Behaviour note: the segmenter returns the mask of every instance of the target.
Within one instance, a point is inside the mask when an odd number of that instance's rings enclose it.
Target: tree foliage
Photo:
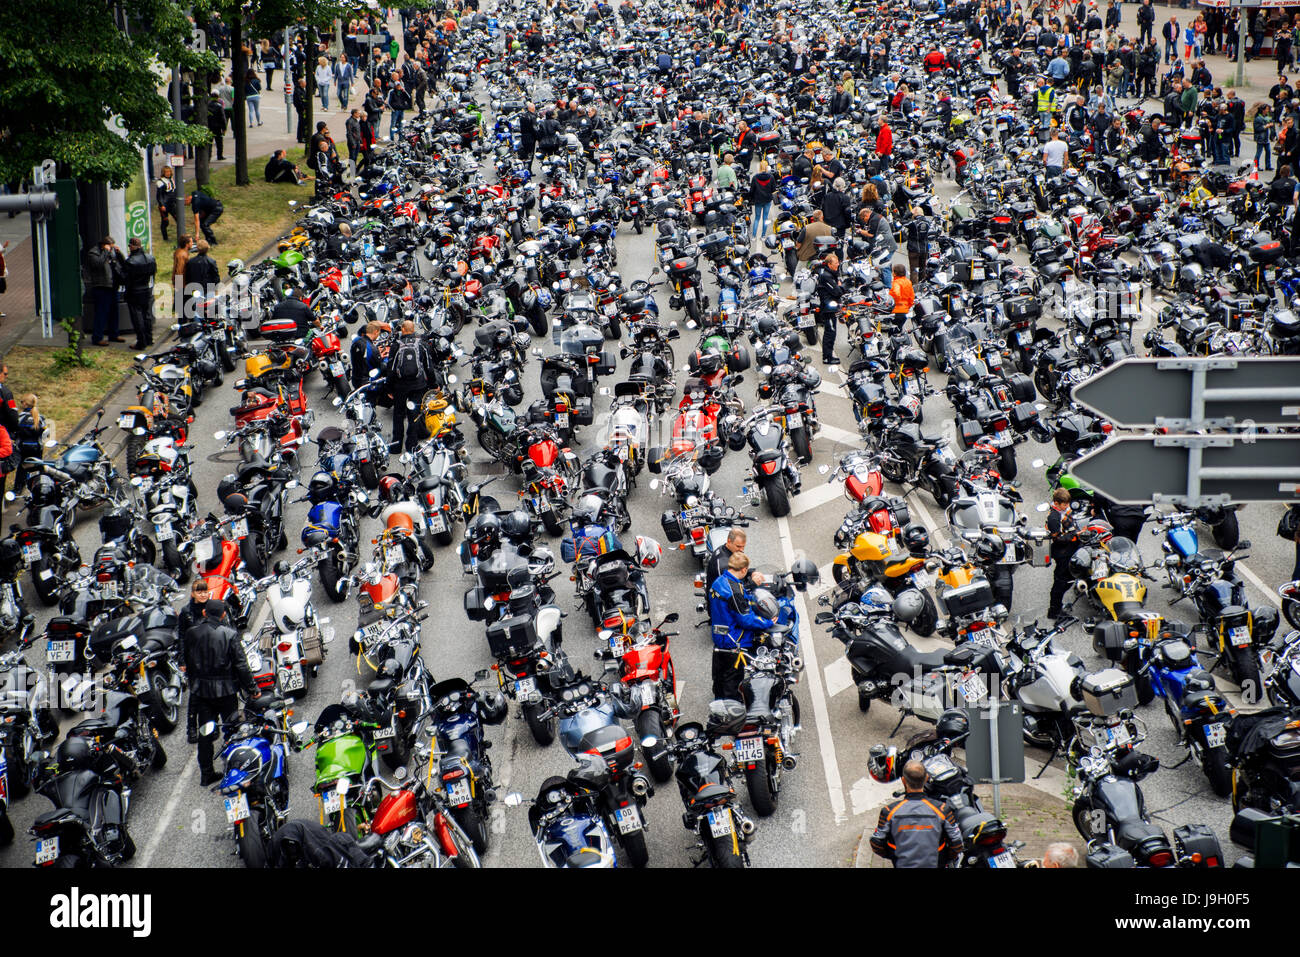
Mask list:
[[[192,27],[182,8],[170,0],[4,0],[6,29],[0,31],[0,181],[24,180],[45,158],[53,158],[63,172],[82,180],[122,187],[140,170],[140,148],[166,142],[207,143],[208,130],[174,120],[164,87],[172,65],[180,64],[183,71],[220,69],[216,56],[189,48]],[[110,122],[125,133],[123,137],[109,127]]]

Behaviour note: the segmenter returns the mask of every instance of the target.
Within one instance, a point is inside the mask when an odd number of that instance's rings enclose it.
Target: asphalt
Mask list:
[[[839,645],[805,615],[801,628],[807,672],[799,688],[803,726],[797,738],[798,769],[786,775],[775,815],[761,820],[749,850],[755,867],[852,867],[861,834],[893,787],[875,784],[865,773],[868,747],[888,740],[898,714],[885,705],[860,713]],[[132,793],[131,826],[139,851],[132,867],[239,867],[218,796],[200,787],[193,749],[175,732],[164,739],[171,759],[165,770],[145,776]],[[820,493],[824,480],[816,469],[857,443],[850,402],[838,387],[840,373],[822,368],[815,348],[809,350],[826,383],[817,401],[824,428],[814,442],[814,463],[804,469],[804,491],[788,520],[773,520],[761,506],[747,509],[764,517],[749,528],[748,553],[757,568],[786,568],[796,556],[806,555],[827,573],[834,553],[831,537],[848,507],[842,496]],[[1195,762],[1178,763],[1185,755],[1158,704],[1142,711],[1149,732],[1144,749],[1160,758],[1163,768],[1142,783],[1148,810],[1167,830],[1187,821],[1207,823],[1219,834],[1230,860],[1238,853],[1226,839],[1231,807],[1213,795]],[[698,622],[693,559],[665,544],[665,559],[649,576],[655,616],[676,610],[682,634],[672,640],[683,720],[702,719],[710,697],[710,642]],[[435,678],[469,676],[493,663],[479,626],[467,623],[460,602],[469,583],[450,547],[421,581],[420,596],[429,603],[423,654]],[[489,731],[500,791],[534,796],[542,780],[570,766],[558,744],[542,748],[514,712],[506,723]],[[1251,604],[1273,601],[1274,588],[1290,576],[1292,548],[1273,536],[1279,508],[1251,504],[1240,512],[1242,535],[1256,543],[1246,563]],[[357,680],[356,662],[346,651],[346,637],[356,626],[355,599],[333,606],[317,588],[318,613],[329,616],[338,637],[295,719],[311,720]],[[660,786],[648,806],[650,866],[691,866],[696,859],[674,784]],[[234,467],[232,453],[212,453],[211,434],[229,424],[226,411],[233,392],[229,385],[207,399],[196,415],[194,472],[204,510],[215,508],[215,484]],[[483,862],[490,867],[538,866],[539,860],[522,809],[497,804],[493,810],[491,847]],[[1051,575],[1043,567],[1024,567],[1016,575],[1012,620],[1042,619]],[[10,808],[19,836],[9,848],[0,849],[0,867],[30,866],[33,846],[25,831],[49,802],[32,795]],[[1055,460],[1055,448],[1030,442],[1019,448],[1020,486],[1032,524],[1040,520],[1032,508],[1049,497],[1042,471],[1028,466],[1033,457]],[[619,234],[617,248],[624,281],[648,277],[653,257],[652,235]],[[662,539],[658,518],[665,504],[643,477],[631,494],[632,531]],[[578,665],[596,645],[590,624],[561,589],[567,650]],[[314,817],[312,751],[289,758],[294,816]],[[736,506],[746,457],[730,452],[712,484]],[[1059,761],[1039,779],[1026,784],[1049,809],[1063,795],[1064,775]],[[925,431],[951,435],[951,408],[940,395],[926,402]],[[337,421],[318,377],[308,381],[318,429]],[[942,511],[922,492],[908,496],[914,514],[931,526],[943,528]],[[1103,666],[1078,626],[1062,640],[1093,669]],[[1153,585],[1147,606],[1177,617],[1185,611]],[[99,542],[93,512],[77,528],[84,553]],[[1140,545],[1148,562],[1160,552],[1149,525]],[[924,725],[909,718],[896,733],[899,744]],[[600,420],[580,437],[579,452],[590,452]],[[486,457],[471,440],[475,472],[490,471]],[[305,521],[305,506],[294,505],[288,517],[291,531]],[[530,400],[539,394],[535,366],[525,374]],[[1027,765],[1035,774],[1047,754],[1029,749]],[[692,334],[683,328],[677,355],[683,356]],[[44,660],[39,643],[27,655],[35,666]],[[681,319],[660,296],[661,316]],[[941,200],[954,198],[951,185],[938,185]],[[755,375],[740,390],[751,402]],[[1234,692],[1230,679],[1218,673],[1219,684]],[[608,410],[608,399],[597,398],[597,413]],[[933,372],[930,381],[941,389],[944,377]],[[363,523],[363,542],[377,522]],[[1141,341],[1145,317],[1133,334]],[[40,609],[40,626],[50,616]]]

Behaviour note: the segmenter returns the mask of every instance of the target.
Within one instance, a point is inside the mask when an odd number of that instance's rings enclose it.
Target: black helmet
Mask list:
[[[524,509],[514,509],[500,521],[500,531],[504,536],[513,540],[525,540],[532,536],[532,523],[529,514]]]
[[[756,334],[763,337],[773,334],[779,329],[779,323],[775,318],[769,315],[763,315],[757,319],[754,326]]]
[[[471,526],[471,538],[474,543],[481,545],[487,545],[496,544],[499,540],[501,532],[501,521],[495,513],[482,513],[475,518]]]
[[[928,553],[930,545],[930,539],[928,531],[923,524],[913,522],[902,528],[901,537],[902,542],[909,554],[915,557],[919,557]]]
[[[799,558],[791,565],[790,572],[791,578],[796,588],[803,591],[808,585],[817,583],[821,577],[816,565],[810,560],[806,558]]]
[[[939,717],[936,723],[935,730],[936,734],[940,739],[955,740],[969,733],[969,722],[965,711],[955,708],[951,708],[944,711]]]
[[[986,533],[974,544],[974,555],[977,561],[982,564],[992,564],[998,562],[1006,555],[1006,544],[1000,536],[992,533]]]
[[[484,722],[490,724],[497,724],[504,720],[507,715],[508,710],[505,698],[501,692],[492,690],[478,696],[478,705],[480,714]]]
[[[81,770],[89,767],[93,757],[91,747],[84,738],[74,736],[66,739],[59,744],[55,752],[55,757],[60,771]]]

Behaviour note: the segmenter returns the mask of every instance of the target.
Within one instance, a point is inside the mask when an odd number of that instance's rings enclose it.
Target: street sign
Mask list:
[[[1197,505],[1254,502],[1300,502],[1300,435],[1259,436],[1225,435],[1161,435],[1113,439],[1070,465],[1070,471],[1081,483],[1120,503]]]
[[[1300,425],[1300,357],[1235,358],[1215,357],[1209,358],[1125,359],[1073,387],[1073,398],[1082,405],[1122,427],[1163,427],[1176,430]]]
[[[1001,817],[1000,784],[1021,782],[1025,780],[1023,716],[1020,704],[1000,702],[996,694],[990,697],[986,705],[969,706],[965,708],[970,732],[965,743],[965,755],[968,774],[976,781],[993,784],[994,816]]]

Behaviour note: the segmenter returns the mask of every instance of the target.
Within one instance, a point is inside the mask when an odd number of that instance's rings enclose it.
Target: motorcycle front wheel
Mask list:
[[[525,720],[535,740],[544,747],[554,741],[556,726],[555,718],[543,719],[540,714],[543,705],[531,702],[523,705],[522,709]]]
[[[260,578],[266,576],[266,563],[263,551],[261,533],[251,533],[240,541],[240,549],[241,557],[250,575],[255,578]]]
[[[1012,481],[1017,477],[1018,469],[1014,446],[1006,446],[999,450],[999,471],[1002,477],[1008,481]]]
[[[1227,750],[1224,746],[1205,749],[1203,757],[1203,770],[1215,795],[1222,798],[1227,797],[1232,793],[1232,770],[1228,763]]]
[[[333,602],[338,603],[342,602],[346,596],[346,590],[340,587],[341,572],[333,557],[322,560],[319,567],[320,580],[328,598]]]
[[[165,677],[156,670],[150,675],[147,707],[155,727],[162,733],[169,733],[175,729],[179,720],[179,701],[168,702],[165,693],[168,689],[168,683]]]
[[[167,571],[181,585],[187,584],[190,578],[191,572],[189,564],[185,561],[179,550],[173,541],[168,541],[161,544],[162,558]]]

